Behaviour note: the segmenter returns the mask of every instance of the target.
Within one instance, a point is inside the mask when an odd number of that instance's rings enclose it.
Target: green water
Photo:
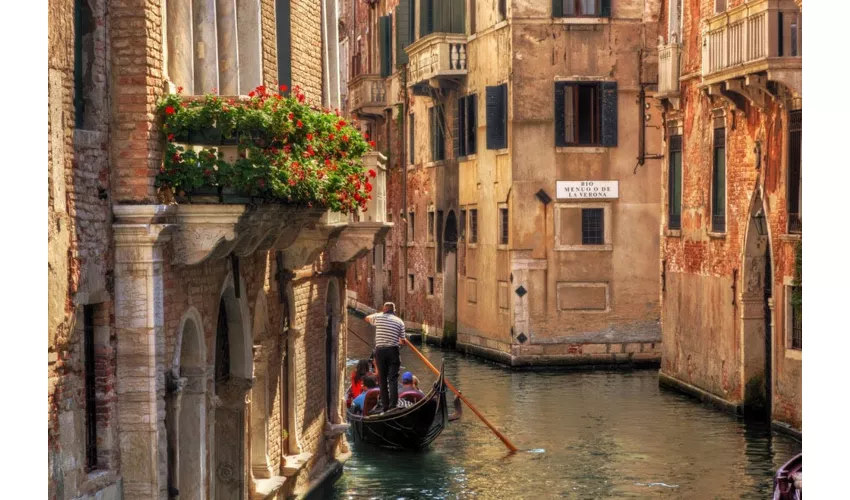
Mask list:
[[[355,447],[341,477],[317,497],[338,499],[418,499],[441,498],[524,499],[564,498],[685,498],[704,499],[771,498],[773,472],[802,448],[795,440],[743,422],[689,398],[658,388],[656,371],[610,372],[516,372],[450,351],[422,346],[421,351],[436,365],[445,360],[447,377],[522,451],[509,456],[504,446],[466,407],[462,420],[450,423],[428,451],[417,453],[386,452]],[[402,349],[402,370],[414,371],[426,388],[435,379],[410,349]],[[352,365],[358,357],[368,357],[368,349],[354,339],[348,347]]]

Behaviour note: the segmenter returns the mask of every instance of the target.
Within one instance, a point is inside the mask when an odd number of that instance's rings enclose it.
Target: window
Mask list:
[[[553,17],[610,17],[611,7],[611,0],[553,0]]]
[[[435,238],[437,243],[436,258],[436,271],[439,273],[443,271],[442,267],[443,265],[443,233],[444,213],[441,209],[436,212],[436,219]]]
[[[90,90],[93,83],[94,43],[94,33],[95,25],[92,12],[89,7],[87,0],[76,0],[74,14],[74,90],[75,128],[83,129],[93,124],[89,123],[92,118],[86,119],[86,103],[91,100]]]
[[[276,41],[278,74],[278,83],[287,85],[291,89],[291,37],[290,0],[275,0]]]
[[[85,395],[86,457],[86,466],[89,471],[97,468],[97,416],[95,358],[94,340],[94,318],[95,306],[87,305],[84,309],[84,333],[83,337],[85,381],[84,379]]]
[[[588,209],[582,209],[582,245],[602,245],[605,243],[604,238],[604,210],[600,208],[592,208]]]
[[[413,34],[413,29],[415,25],[415,0],[400,0],[395,9],[396,32],[396,52],[395,56],[397,64],[401,65],[409,62],[408,56],[404,49],[414,41]]]
[[[797,286],[787,286],[786,291],[788,312],[787,316],[789,320],[790,346],[793,349],[802,350],[802,310],[800,298],[795,301],[795,295],[801,294],[801,287]]]
[[[392,74],[392,16],[388,16],[379,17],[379,24],[378,28],[380,64],[381,74],[382,77],[387,77]]]
[[[498,11],[499,15],[497,20],[502,21],[506,18],[506,5],[507,1],[505,0],[498,0]]]
[[[788,233],[802,233],[801,207],[801,172],[802,150],[801,144],[802,134],[802,110],[795,110],[789,112],[789,135],[787,180],[788,194],[787,208],[788,212]]]
[[[415,162],[415,123],[414,114],[411,113],[409,116],[409,164],[414,166]]]
[[[726,0],[715,0],[715,12],[718,13],[725,12],[726,10]]]
[[[507,84],[503,84],[498,86],[490,86],[486,87],[486,113],[487,149],[503,149],[507,147]]]
[[[711,201],[712,205],[712,232],[721,233],[725,232],[726,184],[725,130],[725,126],[714,129],[713,160],[712,193]]]
[[[428,211],[428,231],[427,242],[434,242],[435,220],[435,211]]]
[[[434,296],[434,278],[432,277],[428,277],[428,295]]]
[[[413,243],[415,240],[415,212],[411,211],[408,214],[408,228],[407,239],[408,243]]]
[[[428,35],[432,33],[465,33],[465,1],[461,0],[420,0],[420,32],[419,34],[420,38]]]
[[[414,292],[415,280],[414,274],[408,274],[408,292]]]
[[[466,231],[466,225],[467,213],[466,209],[460,209],[459,232],[459,241],[465,241]]]
[[[476,244],[477,242],[478,229],[477,222],[477,209],[469,209],[470,225],[470,243]]]
[[[555,97],[556,147],[578,146],[594,146],[615,147],[617,143],[617,82],[555,82]]]
[[[669,140],[668,192],[668,229],[675,230],[681,229],[682,175],[682,135],[672,135]]]
[[[457,113],[456,118],[457,122],[456,145],[456,157],[461,157],[476,154],[477,108],[477,94],[472,94],[458,99]]]
[[[499,208],[499,244],[504,245],[508,245],[509,228],[508,207]]]
[[[444,122],[444,117],[442,105],[436,105],[429,109],[429,117],[431,144],[431,157],[432,161],[441,161],[445,159],[445,145]]]

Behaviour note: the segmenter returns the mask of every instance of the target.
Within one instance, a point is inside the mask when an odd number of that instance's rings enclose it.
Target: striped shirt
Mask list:
[[[376,347],[388,347],[400,345],[400,339],[404,338],[405,334],[405,328],[404,321],[394,314],[381,313],[371,314],[372,322],[376,329]]]

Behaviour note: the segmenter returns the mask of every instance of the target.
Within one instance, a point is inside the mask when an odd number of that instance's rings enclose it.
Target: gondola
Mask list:
[[[802,454],[798,454],[782,466],[777,472],[774,478],[774,500],[802,500]]]
[[[423,396],[419,393],[407,392],[399,395],[400,399],[412,403],[410,407],[394,409],[378,415],[370,415],[369,411],[374,407],[378,397],[379,389],[371,389],[367,394],[363,415],[348,410],[347,416],[355,443],[365,443],[387,449],[398,450],[421,450],[427,447],[439,436],[449,419],[443,366],[441,366],[440,374],[431,391]]]

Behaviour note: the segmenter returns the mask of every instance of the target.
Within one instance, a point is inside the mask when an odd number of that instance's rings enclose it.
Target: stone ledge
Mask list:
[[[275,476],[267,479],[258,479],[254,481],[255,489],[251,496],[251,500],[263,500],[273,498],[284,486],[289,478],[282,476]]]
[[[659,372],[659,386],[665,387],[695,398],[712,405],[722,410],[737,416],[743,415],[743,405],[731,402],[697,387],[675,378],[662,372]]]
[[[300,493],[296,493],[296,498],[299,500],[310,498],[313,494],[317,492],[327,483],[331,483],[342,474],[344,463],[353,455],[350,451],[339,455],[327,465],[323,471],[310,483],[306,490]]]
[[[283,473],[284,477],[289,478],[297,475],[305,467],[312,457],[313,453],[305,452],[298,455],[289,455],[284,457]]]

